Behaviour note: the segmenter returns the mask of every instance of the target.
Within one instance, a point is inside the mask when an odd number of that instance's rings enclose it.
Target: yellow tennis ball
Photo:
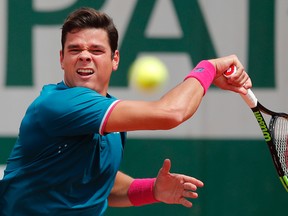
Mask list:
[[[159,59],[155,57],[151,56],[145,56],[137,59],[134,62],[131,66],[129,70],[129,79],[130,83],[132,86],[137,88],[142,91],[150,92],[154,91],[158,89],[164,85],[168,79],[168,71],[164,63]]]

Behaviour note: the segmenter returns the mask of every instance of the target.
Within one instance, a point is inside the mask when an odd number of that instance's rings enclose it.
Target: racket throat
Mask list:
[[[256,118],[261,130],[263,135],[266,142],[268,142],[272,140],[269,130],[265,121],[262,115],[259,110],[255,110],[255,112],[252,108],[255,118]]]

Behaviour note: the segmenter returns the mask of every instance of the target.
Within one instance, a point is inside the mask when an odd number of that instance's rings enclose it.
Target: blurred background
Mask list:
[[[253,91],[266,106],[274,110],[288,112],[287,88],[288,76],[287,70],[288,42],[288,1],[284,0],[152,0],[24,0],[0,0],[0,98],[1,102],[0,123],[0,179],[2,176],[6,161],[17,136],[20,123],[27,107],[38,94],[44,84],[60,82],[63,76],[59,62],[61,25],[68,13],[81,6],[89,6],[108,13],[114,20],[120,35],[119,47],[121,58],[119,70],[114,72],[111,82],[110,94],[122,99],[153,100],[160,98],[162,94],[182,81],[185,76],[200,60],[235,54],[239,57],[253,81]],[[204,181],[205,187],[199,190],[199,198],[193,201],[193,208],[189,209],[174,205],[156,204],[144,207],[122,208],[109,208],[106,215],[178,215],[211,216],[217,215],[228,216],[283,215],[288,196],[278,178],[265,142],[250,110],[238,95],[211,87],[205,96],[196,114],[184,124],[170,131],[145,131],[129,133],[121,170],[135,177],[155,177],[165,158],[170,158],[172,162],[172,172],[181,173],[194,176]],[[139,92],[129,86],[127,78],[129,67],[136,58],[144,55],[153,55],[161,59],[168,66],[170,79],[164,88],[152,94]]]

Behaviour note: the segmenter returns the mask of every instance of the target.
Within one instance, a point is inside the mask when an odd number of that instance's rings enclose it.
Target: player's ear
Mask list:
[[[115,51],[112,55],[112,70],[115,71],[119,68],[118,67],[120,60],[120,55],[119,50],[115,50]]]
[[[60,63],[62,70],[63,68],[64,70],[63,63],[64,54],[62,50],[60,50]]]

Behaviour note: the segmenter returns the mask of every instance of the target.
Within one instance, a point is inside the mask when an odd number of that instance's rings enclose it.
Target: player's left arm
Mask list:
[[[116,176],[113,188],[112,189],[108,198],[108,200],[109,206],[114,207],[127,207],[132,206],[127,194],[130,186],[134,179],[127,175],[119,171],[118,171],[116,175]]]
[[[192,202],[188,199],[194,199],[198,198],[197,188],[205,186],[203,182],[193,177],[181,174],[170,173],[171,166],[171,162],[169,159],[165,159],[162,167],[159,171],[155,182],[154,193],[155,199],[156,199],[167,204],[178,204],[182,205],[186,207],[192,207]]]
[[[204,186],[203,182],[193,177],[180,174],[170,173],[171,163],[170,159],[166,159],[163,164],[162,168],[160,169],[156,178],[138,179],[134,179],[125,174],[121,172],[117,173],[114,185],[108,199],[110,207],[120,207],[139,206],[143,205],[152,204],[156,202],[162,202],[168,204],[178,204],[182,205],[186,207],[192,207],[192,202],[187,199],[198,197],[197,188]]]

